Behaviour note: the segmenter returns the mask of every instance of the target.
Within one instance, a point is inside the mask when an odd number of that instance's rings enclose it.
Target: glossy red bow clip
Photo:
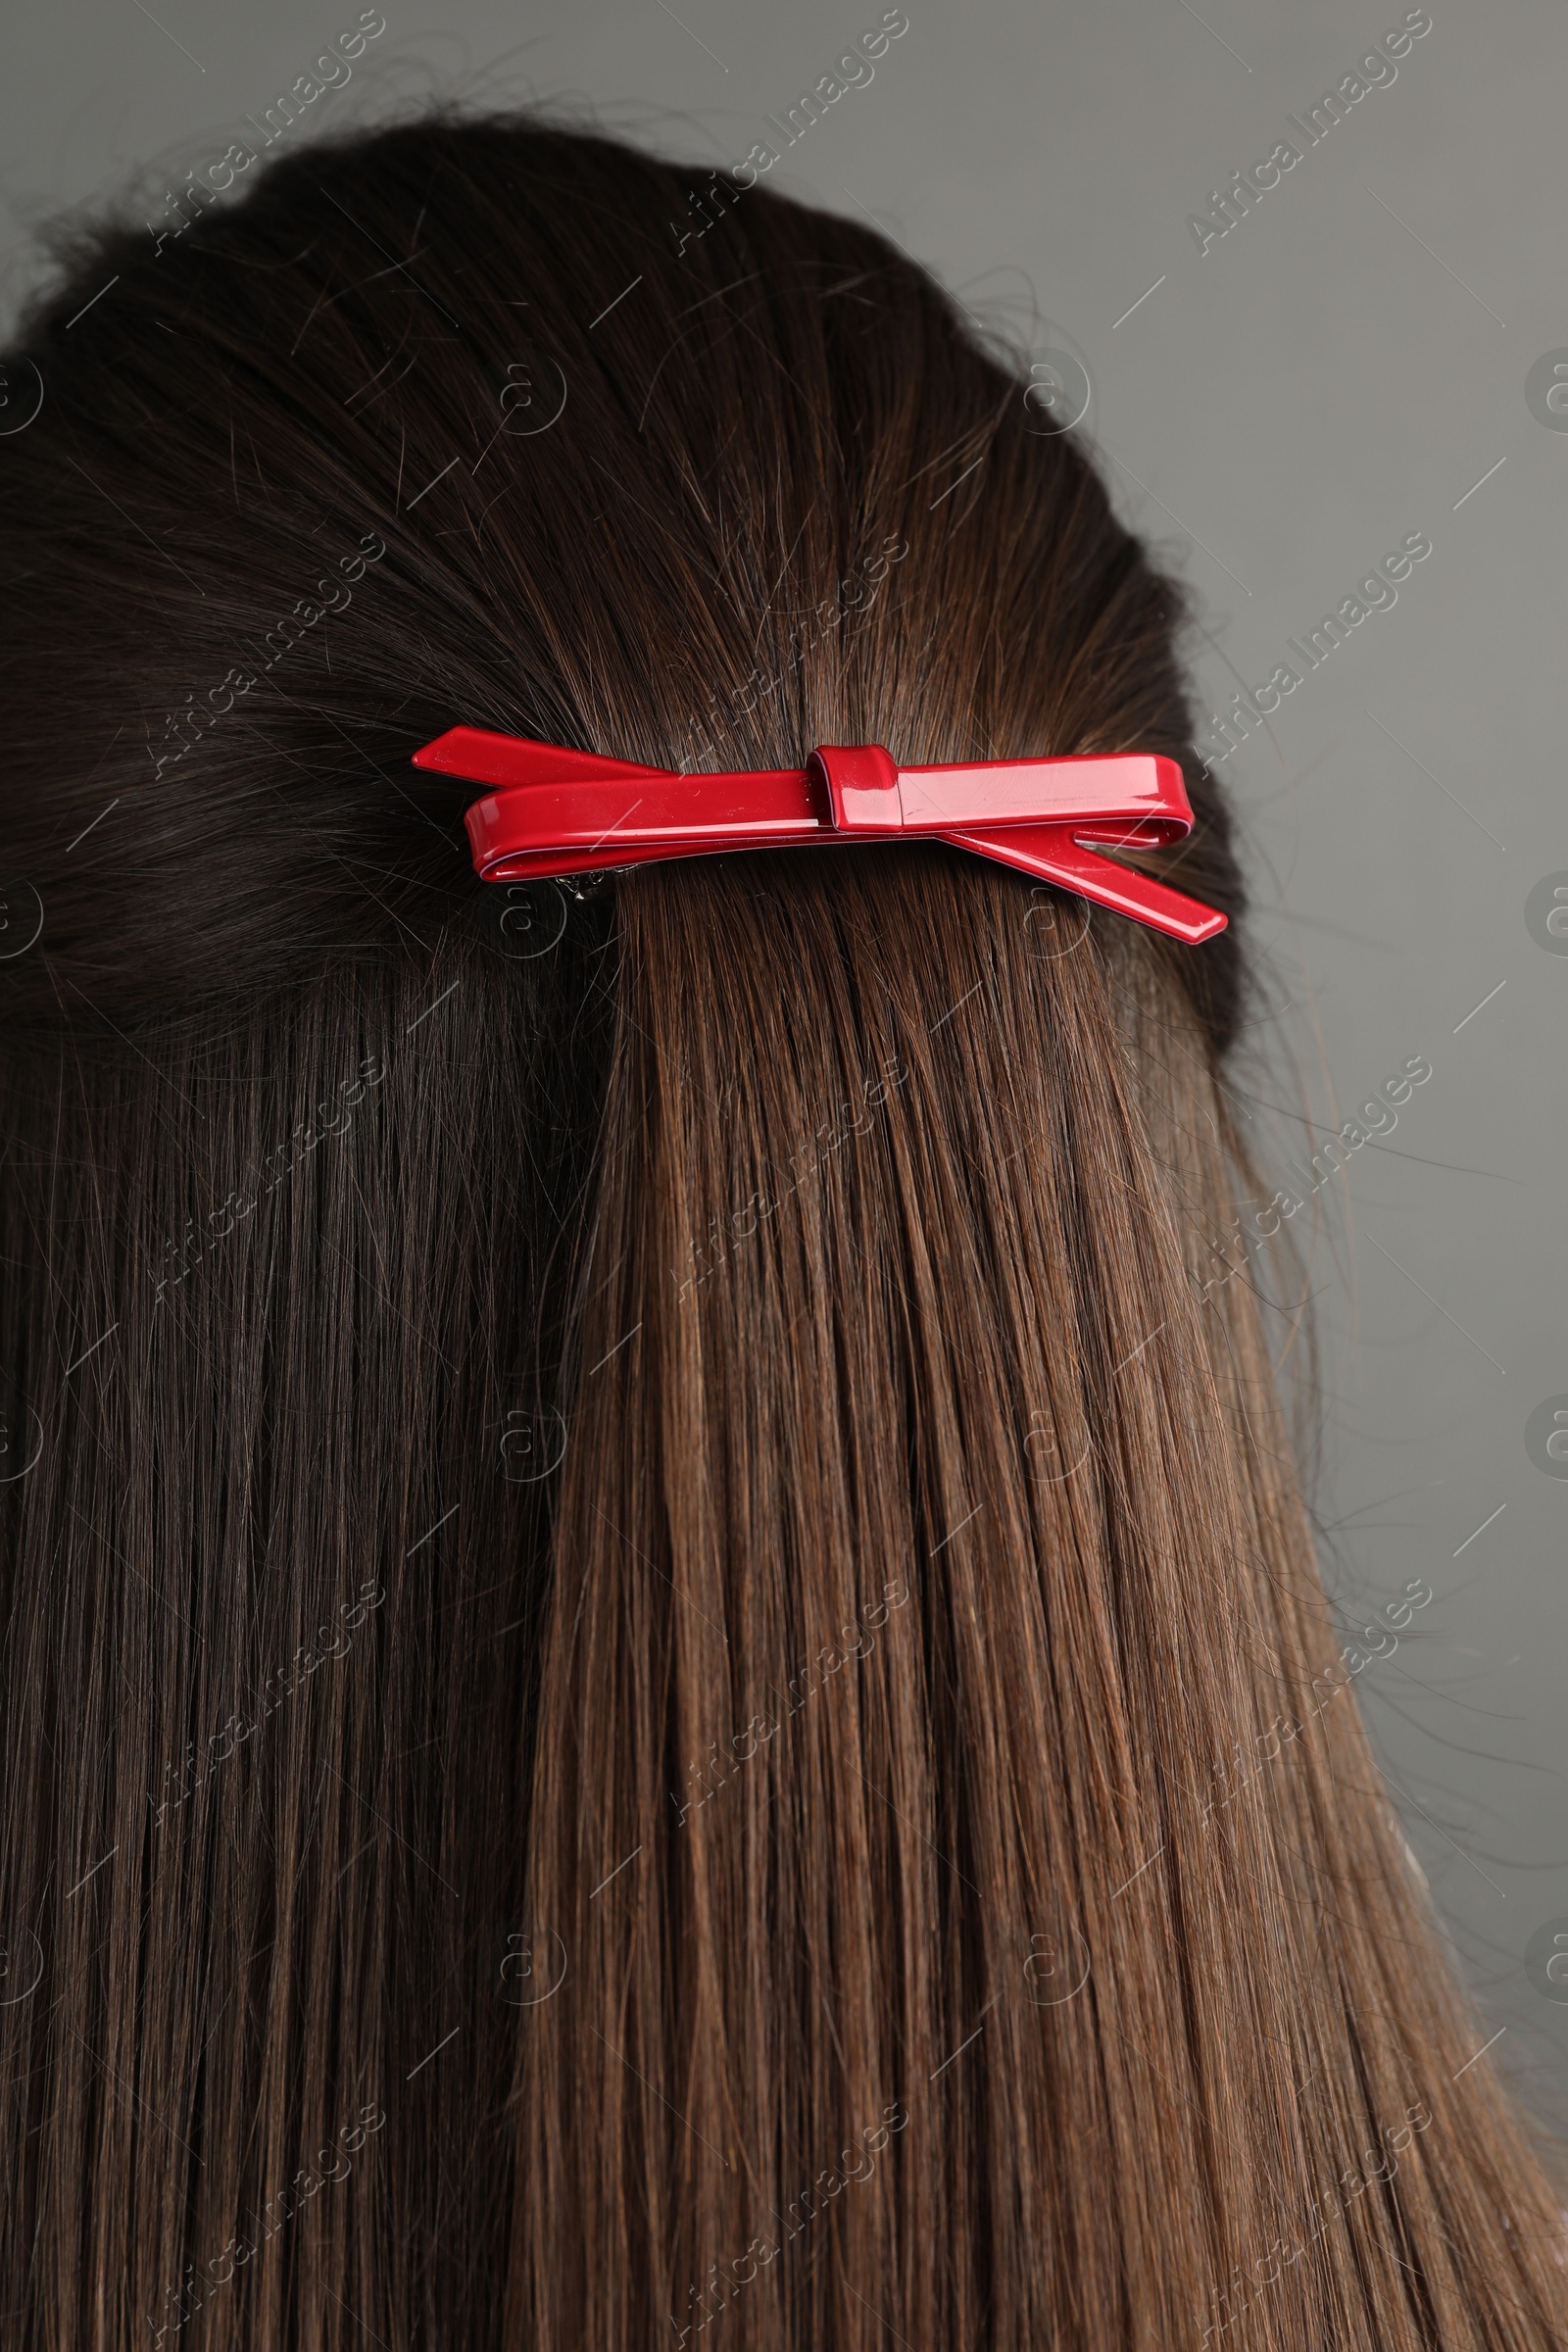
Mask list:
[[[819,747],[801,770],[681,773],[466,727],[453,728],[414,755],[414,765],[493,787],[465,812],[476,872],[488,882],[547,878],[708,854],[838,842],[931,838],[943,840],[1086,897],[1194,945],[1225,929],[1226,916],[1095,853],[1101,847],[1163,846],[1186,837],[1194,821],[1179,763],[1151,754],[1088,755],[899,768],[882,746]]]

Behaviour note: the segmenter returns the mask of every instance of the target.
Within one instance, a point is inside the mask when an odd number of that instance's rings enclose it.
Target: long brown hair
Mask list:
[[[1087,458],[917,267],[859,225],[548,123],[430,121],[289,158],[164,240],[83,233],[6,368],[44,405],[0,450],[6,580],[0,1360],[4,1363],[0,2331],[8,2347],[618,2348],[717,2339],[757,2347],[1540,2347],[1562,2340],[1561,2223],[1544,2163],[1484,2056],[1362,1737],[1275,1398],[1258,1267],[1230,1240],[1243,1165],[1219,1071],[1240,1015],[1237,933],[1194,952],[946,850],[854,850],[647,868],[590,895],[474,883],[454,790],[409,766],[416,746],[459,721],[685,766],[791,763],[817,742],[883,742],[906,760],[1143,748],[1183,760],[1200,824],[1158,870],[1240,911],[1225,813],[1191,751],[1175,592],[1114,517]]]

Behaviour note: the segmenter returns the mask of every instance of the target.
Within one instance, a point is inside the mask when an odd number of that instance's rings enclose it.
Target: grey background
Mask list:
[[[1221,770],[1237,800],[1278,1014],[1256,1036],[1268,1075],[1247,1081],[1265,1170],[1301,1150],[1301,1106],[1326,1127],[1415,1054],[1434,1065],[1391,1134],[1317,1194],[1308,1261],[1325,1348],[1321,1508],[1327,1577],[1353,1625],[1421,1576],[1436,1597],[1356,1686],[1420,1856],[1498,2042],[1492,2055],[1560,2126],[1568,2125],[1568,2008],[1541,1997],[1523,1965],[1533,1936],[1568,1918],[1568,1839],[1561,1748],[1568,1481],[1542,1475],[1523,1442],[1532,1411],[1568,1389],[1559,1066],[1568,958],[1535,944],[1523,915],[1532,887],[1568,866],[1560,766],[1568,441],[1526,408],[1531,364],[1568,343],[1560,224],[1568,175],[1559,143],[1568,18],[1544,0],[1482,9],[1432,0],[1433,30],[1231,233],[1201,254],[1186,220],[1237,167],[1250,166],[1405,12],[1351,0],[907,0],[909,30],[776,169],[771,183],[877,220],[989,322],[1081,359],[1094,389],[1084,428],[1107,465],[1123,512],[1192,585],[1203,620],[1193,662],[1210,708],[1254,683],[1405,534],[1426,531],[1434,553]],[[34,227],[62,209],[120,197],[138,220],[289,85],[359,8],[317,0],[53,0],[0,22],[0,297],[9,311],[38,275]],[[385,0],[388,28],[294,139],[438,95],[577,103],[664,152],[734,162],[882,11],[800,0],[787,10],[717,0],[544,0],[524,17],[492,0]]]

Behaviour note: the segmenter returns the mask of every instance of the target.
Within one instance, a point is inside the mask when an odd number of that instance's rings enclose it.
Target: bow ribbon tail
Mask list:
[[[958,847],[1007,864],[1092,900],[1189,944],[1199,944],[1225,929],[1227,917],[1220,911],[1198,903],[1142,873],[1119,864],[1075,839],[1071,826],[1011,826],[987,830],[947,831],[943,837]]]

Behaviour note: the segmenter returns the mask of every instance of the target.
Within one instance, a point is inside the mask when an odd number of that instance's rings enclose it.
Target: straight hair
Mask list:
[[[282,158],[172,240],[78,229],[6,368],[44,404],[0,459],[6,574],[1,1236],[0,1689],[0,2328],[18,2352],[142,2345],[624,2352],[724,2332],[757,2352],[940,2346],[1527,2352],[1563,2340],[1562,2227],[1548,2151],[1499,2082],[1377,1775],[1320,1581],[1250,1261],[1221,1240],[1251,1178],[1222,1073],[1246,999],[1236,928],[1197,951],[930,844],[701,859],[572,890],[473,880],[456,787],[409,766],[417,745],[461,722],[689,769],[798,764],[813,744],[882,742],[906,761],[1144,749],[1182,760],[1198,824],[1150,867],[1241,915],[1228,815],[1192,748],[1178,592],[1117,519],[1085,450],[1029,403],[1025,368],[866,227],[544,121],[430,119]]]

